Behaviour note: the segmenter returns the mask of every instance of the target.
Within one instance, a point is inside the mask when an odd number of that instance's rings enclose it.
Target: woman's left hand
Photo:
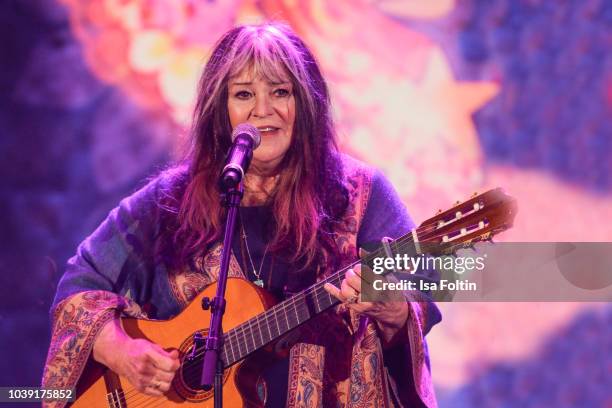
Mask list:
[[[402,300],[386,302],[361,302],[361,266],[357,265],[352,269],[347,270],[339,288],[329,283],[324,284],[324,289],[357,313],[368,315],[376,320],[383,335],[385,342],[390,342],[405,324],[409,314],[409,308],[407,303],[402,296]]]

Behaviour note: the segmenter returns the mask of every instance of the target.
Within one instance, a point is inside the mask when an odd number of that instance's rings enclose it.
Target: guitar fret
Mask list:
[[[292,315],[291,310],[293,305],[290,303],[289,303],[284,311],[286,322],[287,325],[285,330],[283,331],[285,332],[290,330],[292,326]]]
[[[111,392],[106,394],[108,403],[111,408],[116,408],[116,406],[114,397],[114,393]]]
[[[301,295],[301,310],[303,311],[302,316],[301,320],[300,318],[300,323],[302,323],[308,320],[311,316],[311,308],[314,308],[314,306],[311,302],[311,295],[307,294],[303,294],[305,295]]]
[[[297,321],[295,326],[299,325],[303,320],[302,319],[302,308],[303,304],[301,303],[302,299],[296,299],[296,302],[294,305],[294,308],[296,316]],[[297,301],[300,300],[299,304]]]
[[[287,316],[286,310],[283,310],[285,317],[285,318],[287,325],[286,329],[282,331],[284,332],[288,331],[290,326],[289,319],[288,314]]]
[[[261,325],[260,317],[256,315],[255,319],[255,323],[257,326],[257,331],[259,342],[256,342],[256,348],[258,348],[262,346],[267,341],[265,341]]]
[[[240,346],[244,344],[241,338],[240,339],[241,334],[240,330],[241,330],[242,325],[240,325],[235,329],[236,331],[236,337],[239,354],[241,356],[245,355],[246,353],[243,354],[243,352]]]
[[[222,351],[222,356],[224,365],[226,366],[230,363],[231,362],[229,361],[234,359],[234,355],[232,341],[232,332],[231,332],[224,334],[224,341]],[[231,352],[231,356],[230,358],[230,354]]]
[[[252,349],[248,350],[249,353],[255,350],[255,342],[256,344],[255,338],[253,333],[252,322],[250,319],[247,321],[248,327],[246,330],[251,334],[251,336],[253,347]]]
[[[277,333],[279,337],[281,335],[280,322],[279,324],[278,316],[275,310],[272,314],[274,317],[275,323],[276,321],[276,326],[278,333]]]
[[[318,306],[319,304],[319,309],[318,311],[319,313],[329,306],[330,304],[330,299],[325,297],[329,296],[329,294],[324,290],[322,286],[319,286],[316,291],[316,297]],[[320,305],[323,304],[323,306]]]
[[[331,294],[326,291],[326,295],[328,302],[330,305],[333,304],[334,299],[335,299]]]
[[[295,301],[293,307],[296,317],[297,321],[297,324],[296,325],[300,323],[300,320],[298,312],[298,308],[296,304],[295,305]]]
[[[268,341],[270,341],[274,338],[273,337],[270,327],[268,316],[266,314],[265,324],[268,330],[268,332],[269,336]]]
[[[296,306],[298,319],[298,323],[300,324],[306,321],[308,317],[309,313],[307,301],[307,297],[304,295],[299,295],[300,297],[298,304]]]
[[[119,395],[118,389],[115,389],[114,393],[115,393],[117,399],[116,400],[117,404],[116,405],[117,408],[121,408],[123,404],[122,403],[121,399]]]
[[[260,322],[260,326],[266,327],[264,328],[268,330],[261,329],[262,333],[262,339],[264,345],[273,339],[270,329],[268,319],[268,315],[264,313],[261,317]]]
[[[229,343],[229,350],[231,351],[232,357],[232,361],[235,361],[235,355],[233,347],[233,337],[230,333],[226,338],[227,343]],[[228,362],[227,360],[226,363]],[[226,348],[225,350],[227,350]]]
[[[224,364],[225,364],[227,360],[227,356],[225,350],[222,348],[220,351],[219,357]]]

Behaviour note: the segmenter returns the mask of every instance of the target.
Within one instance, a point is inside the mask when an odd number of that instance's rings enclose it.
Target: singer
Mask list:
[[[250,166],[232,173],[241,175],[244,189],[232,250],[229,276],[252,281],[253,290],[264,290],[280,300],[287,299],[358,258],[361,244],[402,235],[415,227],[395,191],[382,173],[338,151],[330,109],[328,88],[314,56],[301,39],[285,24],[268,23],[236,27],[224,34],[214,48],[201,77],[193,123],[191,148],[181,162],[167,169],[134,194],[124,199],[94,232],[81,243],[59,283],[52,310],[53,332],[43,377],[44,388],[80,388],[91,364],[108,368],[101,402],[113,406],[164,406],[165,401],[181,402],[186,352],[178,349],[183,339],[176,340],[176,347],[167,347],[129,333],[120,317],[167,320],[186,311],[193,299],[215,281],[219,268],[225,210],[221,203],[221,178],[234,145],[230,135],[243,123],[257,128],[261,142],[253,151]],[[252,402],[255,395],[265,407],[436,407],[425,336],[440,319],[438,308],[430,302],[401,301],[370,303],[360,301],[360,269],[347,272],[340,286],[326,284],[325,289],[341,302],[273,342],[269,358],[259,365],[259,376],[253,381],[255,394],[242,398]],[[248,310],[247,295],[226,300]],[[235,369],[224,387],[224,400],[231,393]],[[230,315],[224,316],[224,325],[231,328]],[[127,381],[111,383],[118,376]],[[241,156],[231,162],[242,163]]]

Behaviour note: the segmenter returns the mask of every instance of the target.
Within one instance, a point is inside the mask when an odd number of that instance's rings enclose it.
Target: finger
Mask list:
[[[345,279],[350,286],[358,293],[362,292],[361,291],[361,278],[352,270],[350,270],[345,273]]]
[[[345,272],[345,277],[346,279],[353,278],[359,278],[361,277],[359,264],[354,267],[349,269]]]
[[[168,352],[169,357],[173,360],[174,363],[172,367],[171,366],[171,371],[176,371],[180,366],[180,354],[178,350],[174,349]]]
[[[340,289],[333,285],[329,283],[325,283],[323,287],[328,293],[336,298],[341,301],[345,301],[344,300],[341,296]]]
[[[341,284],[341,290],[340,290],[343,301],[354,298],[359,296],[359,292],[349,284],[347,279],[344,279]]]
[[[375,311],[376,309],[373,303],[371,302],[360,302],[356,303],[348,304],[347,306],[351,309],[358,313],[362,314],[370,314],[370,313]]]
[[[170,389],[171,385],[171,381],[164,381],[160,379],[156,379],[158,380],[153,381],[152,386],[157,389],[161,392],[164,393],[168,391]]]
[[[364,250],[366,249],[360,248],[359,249],[359,257],[363,259],[364,258],[368,256],[371,252]]]
[[[151,360],[145,356],[140,356],[129,361],[128,363],[130,367],[129,370],[135,374],[143,383],[143,389],[153,377],[156,372],[156,369],[153,364]]]
[[[158,397],[163,395],[163,392],[159,389],[158,388],[153,386],[154,385],[148,385],[144,390],[144,394],[152,396]]]
[[[171,383],[175,375],[175,373],[161,370],[158,370],[158,371],[154,377],[152,383],[155,384],[157,380],[158,381],[166,383]]]
[[[355,271],[358,276],[363,279],[367,279],[368,277],[368,273],[373,275],[373,272],[369,265],[365,264],[359,264],[358,267],[354,268]]]
[[[171,354],[165,351],[159,346],[156,345],[148,351],[147,355],[153,362],[156,368],[166,371],[171,372],[175,372],[179,365],[178,358],[173,358]]]

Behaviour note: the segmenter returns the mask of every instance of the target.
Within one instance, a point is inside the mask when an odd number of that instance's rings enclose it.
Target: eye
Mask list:
[[[252,96],[251,92],[243,90],[235,93],[234,96],[239,99],[247,99]]]
[[[275,88],[274,94],[279,97],[286,97],[291,95],[289,94],[291,94],[289,90],[285,88],[277,88],[276,90]]]

